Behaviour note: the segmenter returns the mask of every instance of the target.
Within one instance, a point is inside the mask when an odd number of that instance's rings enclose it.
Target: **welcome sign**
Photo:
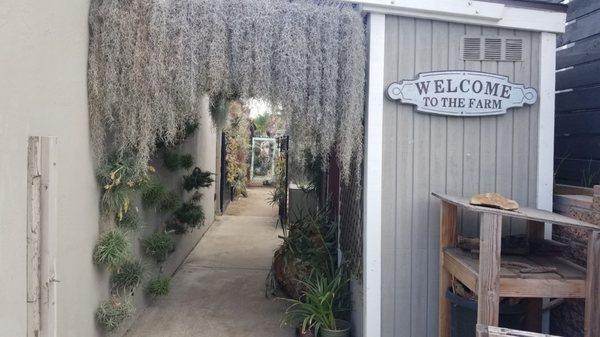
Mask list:
[[[537,100],[537,93],[535,89],[526,87],[522,84],[511,83],[507,77],[502,75],[471,71],[441,71],[422,73],[414,80],[408,80],[392,83],[387,90],[388,97],[392,100],[399,100],[403,103],[415,105],[418,111],[427,113],[454,116],[481,116],[505,114],[508,108],[521,107],[525,104],[534,104]]]

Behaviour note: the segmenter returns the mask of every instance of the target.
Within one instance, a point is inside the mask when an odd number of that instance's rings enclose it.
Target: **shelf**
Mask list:
[[[555,267],[558,273],[528,274],[521,274],[515,269],[501,266],[500,271],[499,297],[566,298],[585,298],[585,290],[586,274],[585,269],[558,257],[525,256],[501,256],[502,263],[524,263],[532,267]],[[472,292],[477,293],[479,260],[476,254],[466,252],[458,248],[446,248],[443,252],[442,267],[468,287]]]

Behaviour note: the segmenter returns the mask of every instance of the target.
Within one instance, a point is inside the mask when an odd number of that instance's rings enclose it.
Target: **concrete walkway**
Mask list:
[[[242,198],[230,204],[226,214],[218,218],[172,279],[170,294],[147,309],[135,323],[126,336],[133,337],[280,337],[294,336],[291,328],[279,328],[280,321],[285,305],[281,301],[265,299],[265,279],[269,271],[274,250],[282,242],[277,236],[281,230],[275,228],[277,210],[266,203],[272,190],[265,188],[250,188],[248,198]]]

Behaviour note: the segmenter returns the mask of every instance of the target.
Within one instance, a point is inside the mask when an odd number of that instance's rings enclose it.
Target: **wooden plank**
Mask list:
[[[600,130],[593,126],[600,125],[600,109],[594,110],[580,112],[564,113],[560,113],[556,115],[556,127],[555,132],[556,136],[583,135],[600,135]]]
[[[447,120],[447,134],[450,136],[447,138],[446,151],[447,158],[446,163],[447,168],[446,175],[446,192],[457,195],[463,195],[463,157],[464,145],[462,136],[464,131],[464,118],[450,117]],[[448,69],[464,69],[464,61],[461,60],[459,44],[460,39],[465,35],[465,26],[460,24],[450,23],[448,40],[453,42],[449,45],[448,54]],[[459,210],[459,231],[462,231],[462,210]]]
[[[557,50],[556,62],[557,64],[557,69],[560,69],[588,62],[592,62],[600,59],[600,36],[595,36],[581,41],[575,42],[573,46],[569,48]]]
[[[430,143],[430,122],[431,116],[413,111],[413,149],[414,153],[413,168],[413,198],[412,221],[412,263],[413,267],[412,276],[412,295],[411,330],[412,336],[427,336],[428,321],[427,310],[429,300],[428,287],[428,271],[429,239],[428,225],[429,192],[430,188],[429,183],[430,165],[429,161]],[[431,70],[432,50],[432,21],[417,19],[416,24],[415,61],[414,72],[419,73]],[[437,293],[434,293],[435,297],[437,301]]]
[[[471,205],[468,198],[456,196],[444,195],[433,193],[433,195],[443,200],[447,201],[456,205],[475,212],[490,213],[498,215],[542,222],[547,222],[559,225],[568,226],[579,227],[591,229],[600,230],[600,225],[591,224],[558,214],[543,210],[526,207],[522,207],[515,211],[509,211],[487,207]]]
[[[600,172],[600,160],[595,160],[571,158],[565,158],[567,159],[560,158],[557,154],[557,158],[555,161],[556,168],[557,173],[555,178],[556,182],[563,184],[579,185],[584,186],[583,172]]]
[[[496,170],[497,128],[497,117],[493,117],[481,118],[480,147],[479,188],[482,193],[489,192],[494,192],[496,189]],[[494,73],[498,73],[499,62],[494,61],[483,61],[481,69],[483,72]],[[496,28],[484,27],[482,33],[486,36],[494,36],[498,35],[498,29]]]
[[[477,296],[478,294],[477,311],[477,324],[498,325],[499,320],[500,268],[501,263],[500,257],[502,230],[502,216],[497,214],[489,213],[482,213],[480,217],[480,245]]]
[[[457,243],[457,223],[458,217],[457,206],[443,201],[441,206],[440,227],[439,247],[440,251],[440,261],[445,261],[444,260],[444,248],[455,246]],[[444,262],[441,262],[439,268],[439,296],[438,333],[439,337],[450,337],[450,304],[446,298],[446,291],[451,285],[451,275],[445,268]]]
[[[578,65],[556,72],[556,90],[562,90],[583,87],[598,85],[600,84],[600,60],[592,62]]]
[[[592,12],[600,9],[600,3],[596,0],[572,0],[568,5],[567,21],[570,21]]]
[[[439,299],[434,295],[439,292],[441,279],[440,247],[441,234],[440,229],[440,213],[441,203],[438,199],[428,195],[429,201],[428,232],[428,293],[430,297],[427,306],[428,325],[427,336],[438,336],[438,319]],[[446,191],[446,167],[447,123],[448,118],[443,116],[430,116],[430,165],[429,184],[430,191]],[[449,23],[433,21],[432,32],[432,70],[448,69],[449,29]],[[455,211],[454,227],[457,227],[457,216]]]
[[[563,260],[561,270],[565,268],[570,271],[565,273],[573,278],[562,279],[557,275],[547,279],[532,276],[532,278],[523,278],[516,274],[512,270],[505,268],[500,268],[500,281],[499,291],[500,297],[514,297],[537,298],[549,297],[568,298],[581,298],[585,297],[585,272],[572,265],[567,266]],[[459,280],[473,292],[477,293],[478,289],[478,259],[471,257],[457,248],[444,250],[443,261],[444,268],[457,279]],[[561,262],[556,259],[557,263],[547,264],[546,265],[557,265],[561,266]],[[527,260],[519,262],[527,262]]]
[[[480,337],[559,337],[546,334],[542,334],[534,332],[516,330],[504,328],[489,326],[478,324],[476,327],[477,336]]]
[[[589,337],[600,336],[600,231],[593,231],[588,239],[587,262],[586,297],[584,327],[584,333],[585,337]]]
[[[40,203],[41,191],[41,141],[40,137],[31,137],[28,146],[28,165],[27,184],[28,188],[27,193],[28,197],[27,212],[28,216],[27,227],[27,326],[27,337],[39,336],[41,328],[40,312],[41,308],[40,300],[41,274],[40,258],[41,240],[41,231],[40,227],[41,217]]]
[[[561,34],[560,45],[562,45],[581,40],[586,38],[600,33],[600,10],[579,18],[566,26],[564,34]]]
[[[598,97],[600,97],[600,87],[592,87],[588,88],[580,88],[569,91],[557,93],[556,98],[556,111],[560,112],[595,109],[600,107],[600,103],[598,101]]]
[[[529,173],[529,200],[528,205],[533,206],[538,204],[538,173],[538,159],[540,156],[540,150],[538,145],[540,116],[540,104],[536,104],[530,107],[530,139],[529,144],[530,150]],[[542,33],[536,33],[532,35],[530,64],[531,68],[530,80],[531,84],[534,88],[540,88],[541,73],[542,73],[540,60],[542,55],[541,50]]]
[[[577,186],[559,184],[555,184],[554,187],[554,192],[555,194],[564,195],[577,195],[588,196],[592,197],[594,193],[594,192],[593,188],[588,188]]]
[[[494,191],[509,197],[512,195],[513,167],[513,147],[514,119],[515,111],[511,108],[506,114],[497,117],[497,127],[496,140],[497,148],[494,152],[496,157],[495,163],[496,163],[495,171],[496,177],[496,185]],[[515,63],[511,62],[500,62],[498,65],[498,73],[507,76],[511,79],[514,79],[515,73]],[[503,235],[510,235],[511,220],[509,218],[503,227]],[[510,30],[502,29],[499,32],[501,36],[508,37],[514,36],[514,31]]]
[[[559,153],[568,154],[569,158],[575,159],[594,160],[600,160],[600,135],[586,134],[568,134],[566,135],[557,135],[555,142],[556,152]]]
[[[396,170],[396,193],[397,197],[396,212],[396,265],[394,269],[396,281],[395,320],[391,323],[394,327],[393,335],[403,337],[411,337],[412,289],[412,259],[413,245],[411,233],[412,229],[413,187],[413,160],[414,156],[413,141],[413,107],[409,105],[397,104],[396,147],[398,162]],[[416,32],[415,19],[399,17],[398,42],[399,46],[398,69],[398,79],[414,78],[415,51],[414,51]]]
[[[525,326],[528,331],[541,332],[542,326],[543,303],[543,299],[539,298],[531,298],[527,300],[527,308]],[[528,237],[530,241],[535,240],[544,240],[545,224],[541,222],[533,221],[528,221]]]
[[[479,193],[480,189],[479,181],[480,181],[479,173],[480,161],[480,147],[481,117],[475,117],[471,118],[465,118],[464,123],[464,134],[463,173],[463,194],[470,195]],[[477,224],[478,218],[477,214],[465,213],[462,219],[463,225],[462,232],[463,236],[474,237],[478,235],[478,228]],[[465,61],[465,69],[470,70],[481,71],[482,62],[478,61]],[[466,26],[466,34],[471,36],[482,35],[482,27],[476,26]]]
[[[527,205],[529,200],[529,182],[530,138],[530,129],[529,125],[531,112],[531,106],[527,105],[521,108],[513,109],[512,158],[512,165],[511,198],[515,200],[521,205]],[[514,80],[518,83],[525,83],[530,86],[531,67],[532,59],[531,48],[532,32],[516,31],[515,35],[523,39],[523,58],[524,62],[519,62],[515,63]],[[524,221],[510,219],[510,235],[519,235],[526,234],[526,225]]]
[[[383,142],[383,161],[382,174],[384,183],[382,187],[382,293],[387,295],[381,297],[382,309],[381,313],[382,327],[382,335],[393,335],[394,331],[396,292],[397,288],[395,271],[396,267],[396,230],[397,202],[396,187],[397,151],[395,142]],[[397,81],[399,77],[398,72],[398,40],[401,38],[398,33],[398,17],[386,17],[385,48],[385,65],[384,80],[386,84]],[[383,115],[384,120],[382,133],[383,139],[395,139],[398,114],[398,104],[389,100],[384,100]]]

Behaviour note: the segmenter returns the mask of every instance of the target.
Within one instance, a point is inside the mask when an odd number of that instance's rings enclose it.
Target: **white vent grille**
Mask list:
[[[461,42],[461,51],[462,59],[466,61],[504,61],[515,62],[522,61],[523,55],[523,38],[517,38],[491,37],[481,36],[464,36]]]

